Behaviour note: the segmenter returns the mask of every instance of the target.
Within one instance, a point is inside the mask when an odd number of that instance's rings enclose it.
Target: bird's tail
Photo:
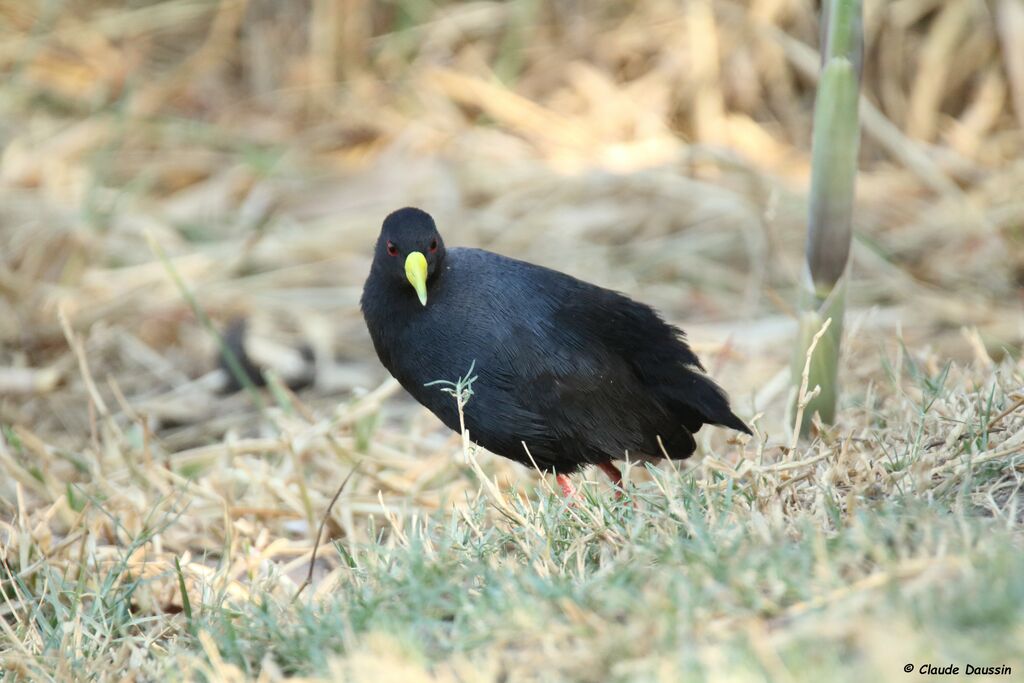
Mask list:
[[[660,390],[663,396],[667,398],[674,411],[691,432],[695,432],[704,424],[720,425],[751,435],[751,430],[731,409],[727,395],[719,385],[698,366],[686,365],[676,371],[670,385],[661,385]]]
[[[726,411],[727,413],[724,420],[712,423],[731,428],[749,435],[752,435],[752,431],[746,423],[732,412],[731,409]]]

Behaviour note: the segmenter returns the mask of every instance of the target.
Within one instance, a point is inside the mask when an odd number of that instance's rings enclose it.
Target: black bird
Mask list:
[[[460,429],[456,400],[431,382],[456,380],[474,367],[473,395],[464,409],[465,425],[473,442],[508,459],[554,472],[567,496],[573,492],[567,475],[585,464],[596,464],[618,485],[622,476],[611,461],[627,457],[685,459],[697,448],[693,435],[705,424],[721,425],[749,434],[749,428],[733,413],[723,390],[707,375],[679,329],[667,323],[649,306],[560,272],[479,249],[455,248],[447,250],[430,214],[415,208],[402,208],[385,218],[360,303],[379,360],[411,395],[454,430]]]

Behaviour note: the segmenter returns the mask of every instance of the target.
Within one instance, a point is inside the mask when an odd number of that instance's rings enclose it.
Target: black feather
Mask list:
[[[464,412],[471,440],[495,453],[529,465],[524,443],[539,466],[560,473],[629,456],[685,458],[696,449],[693,434],[704,424],[722,425],[750,434],[748,427],[731,411],[725,392],[707,375],[679,329],[666,323],[653,309],[620,294],[543,267],[477,249],[455,248],[447,251],[430,215],[407,207],[386,218],[360,304],[379,359],[409,393],[455,431],[460,427],[454,398],[428,383],[438,380],[454,381],[475,366],[474,394]],[[404,274],[405,257],[413,251],[423,252],[428,262],[427,304],[422,306]],[[388,243],[393,244],[398,256],[389,254]]]

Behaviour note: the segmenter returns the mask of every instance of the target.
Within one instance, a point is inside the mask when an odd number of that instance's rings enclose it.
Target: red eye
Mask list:
[[[387,241],[387,251],[390,256],[398,256],[398,250],[397,246],[390,241]]]
[[[431,242],[429,249],[430,253],[435,253],[437,250],[438,245],[436,239]]]

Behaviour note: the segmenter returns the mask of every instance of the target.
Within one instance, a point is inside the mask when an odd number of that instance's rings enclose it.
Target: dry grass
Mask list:
[[[724,515],[752,539],[813,539],[808,528],[842,536],[860,511],[916,498],[1019,534],[1024,411],[1022,284],[1024,277],[1024,14],[1015,0],[867,2],[864,126],[841,419],[811,442],[792,447],[785,414],[795,280],[801,263],[817,38],[813,10],[802,0],[612,3],[534,2],[476,3],[190,0],[120,4],[81,2],[0,2],[0,453],[4,591],[2,657],[6,669],[33,678],[84,676],[93,657],[145,677],[220,666],[223,627],[197,628],[200,604],[245,613],[254,600],[286,604],[304,573],[317,523],[340,480],[360,461],[326,528],[347,546],[408,560],[454,504],[471,540],[506,534],[513,566],[564,522],[567,548],[529,565],[538,576],[592,576],[591,555],[623,559],[640,521],[654,529],[638,549],[692,532],[697,514],[726,538],[718,496],[726,487],[744,499]],[[567,512],[539,493],[534,474],[482,453],[481,470],[500,484],[492,491],[464,461],[460,441],[403,398],[375,360],[356,305],[382,215],[408,203],[434,212],[449,243],[478,245],[570,272],[648,301],[681,325],[759,435],[739,444],[707,432],[692,478],[668,470],[665,481],[634,469],[641,501],[634,517],[603,499]],[[883,566],[851,560],[840,579],[775,601],[776,611],[712,609],[697,641],[700,674],[732,673],[721,650],[737,632],[750,633],[752,662],[769,679],[791,676],[777,655],[820,625],[883,670],[876,618],[844,601],[876,605],[894,585],[923,590],[972,573],[933,549]],[[377,631],[348,635],[328,668],[295,672],[378,680],[407,670],[455,681],[475,662],[481,679],[525,680],[559,651],[604,651],[638,624],[581,639],[566,623],[586,622],[569,601],[557,609],[550,640],[516,647],[512,632],[429,665]],[[216,342],[202,317],[221,330],[242,316],[280,378],[313,373],[315,385],[296,394],[273,380],[271,389],[222,396]],[[324,552],[314,586],[283,622],[340,589],[350,567],[340,553]],[[226,654],[219,677],[257,675],[249,658]],[[634,676],[671,680],[678,661]],[[698,491],[710,497],[691,509],[674,496]],[[554,668],[552,677],[588,678],[589,671]],[[976,569],[971,543],[955,551]],[[60,629],[45,625],[68,608]],[[273,679],[282,657],[262,669]]]

